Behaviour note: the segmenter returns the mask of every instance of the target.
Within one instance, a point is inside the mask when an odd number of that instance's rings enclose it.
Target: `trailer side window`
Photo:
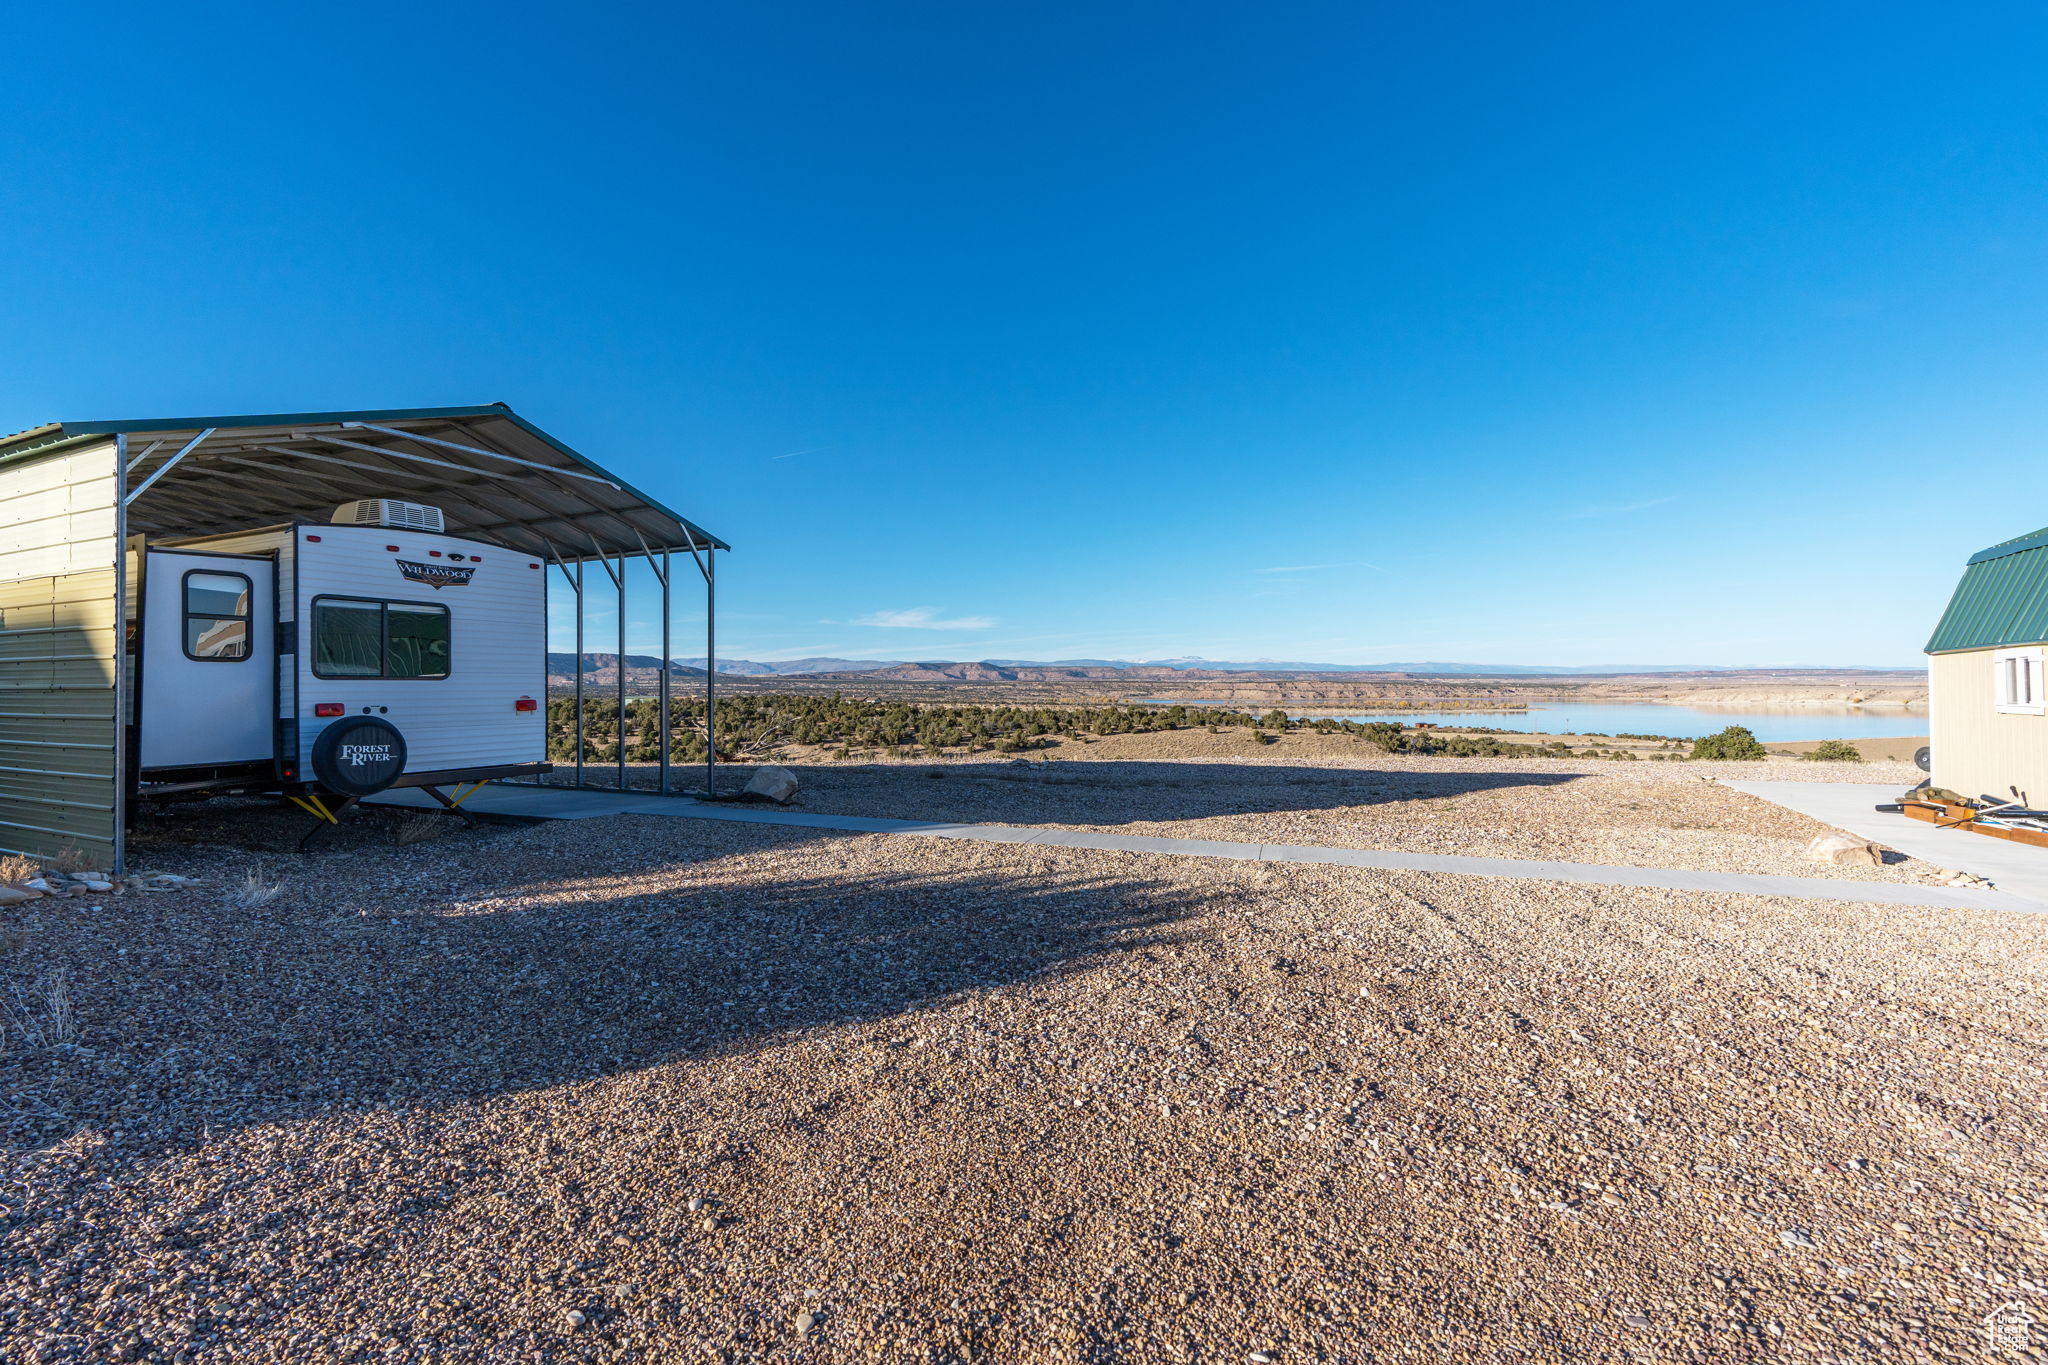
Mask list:
[[[386,617],[386,675],[395,678],[445,678],[449,672],[450,638],[450,614],[447,607],[389,603]]]
[[[313,604],[313,673],[322,678],[376,678],[381,676],[382,603],[320,599]]]
[[[237,661],[249,658],[251,581],[243,574],[193,570],[183,575],[183,648],[188,658],[200,661]]]
[[[322,597],[312,603],[313,674],[322,678],[440,679],[450,675],[450,614],[446,606]]]

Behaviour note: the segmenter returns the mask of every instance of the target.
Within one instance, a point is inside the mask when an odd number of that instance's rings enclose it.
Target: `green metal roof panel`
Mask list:
[[[2004,543],[1973,556],[1947,608],[1925,649],[1932,653],[2048,642],[2048,529]]]

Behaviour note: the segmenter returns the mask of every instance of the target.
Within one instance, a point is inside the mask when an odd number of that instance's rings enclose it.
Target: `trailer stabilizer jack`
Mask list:
[[[356,798],[344,796],[331,810],[315,793],[307,793],[306,797],[287,795],[287,799],[317,817],[316,822],[299,841],[298,852],[306,853],[315,837],[328,829],[339,825],[339,817],[356,803]]]
[[[476,828],[476,822],[470,813],[460,809],[461,804],[488,783],[488,779],[475,782],[465,790],[458,785],[458,795],[452,799],[435,786],[424,786],[420,788],[437,802],[448,812],[460,819],[467,828]]]

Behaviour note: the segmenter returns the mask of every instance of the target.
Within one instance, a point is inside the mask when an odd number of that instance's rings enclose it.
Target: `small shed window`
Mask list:
[[[183,577],[183,649],[188,658],[200,661],[237,661],[249,658],[251,579],[241,574],[190,570]]]
[[[312,614],[313,675],[328,679],[442,679],[449,676],[451,631],[449,608],[443,606],[358,599],[323,597],[314,599]]]
[[[2043,675],[2043,650],[2039,647],[1996,651],[1993,661],[1996,710],[2001,712],[2040,715],[2044,714]]]

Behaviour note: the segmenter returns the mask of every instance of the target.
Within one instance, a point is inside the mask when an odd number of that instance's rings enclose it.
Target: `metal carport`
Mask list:
[[[450,531],[490,539],[554,565],[577,596],[576,785],[590,785],[583,761],[583,567],[597,563],[618,594],[619,790],[626,787],[624,743],[626,565],[644,558],[661,590],[660,791],[670,792],[670,555],[687,553],[706,585],[706,741],[715,727],[715,554],[730,547],[499,404],[468,407],[52,423],[0,439],[0,850],[48,857],[70,847],[119,870],[128,802],[133,797],[131,668],[123,659],[135,618],[134,567],[143,541],[211,535],[294,521],[325,521],[340,502],[393,496],[440,506]],[[705,791],[714,789],[716,743],[707,743]]]

